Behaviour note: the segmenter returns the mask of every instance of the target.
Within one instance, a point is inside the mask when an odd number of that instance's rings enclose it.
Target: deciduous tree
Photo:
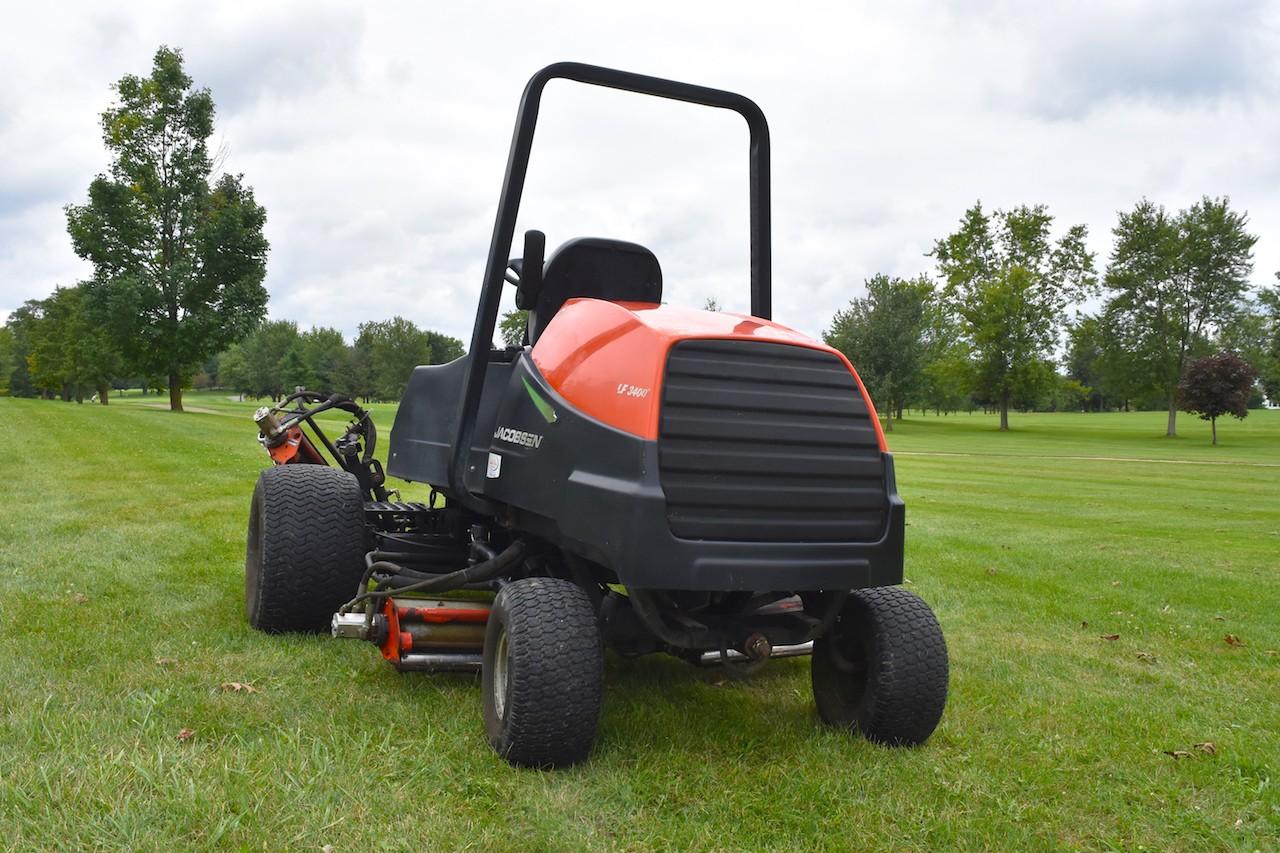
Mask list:
[[[1096,286],[1092,254],[1085,249],[1086,226],[1074,225],[1055,241],[1051,234],[1053,219],[1044,206],[1020,207],[987,215],[978,203],[966,211],[956,232],[936,242],[932,252],[944,280],[944,303],[958,321],[960,330],[973,350],[978,394],[995,402],[1000,412],[1000,430],[1007,430],[1009,402],[1016,397],[1029,397],[1049,387],[1055,374],[1050,363],[1062,329],[1067,305],[1086,297]]]
[[[359,326],[356,346],[368,352],[373,382],[378,397],[385,400],[399,400],[414,368],[419,365],[445,363],[463,355],[462,343],[457,339],[433,331],[421,329],[411,321],[397,316],[389,320],[364,323]]]
[[[16,343],[12,329],[6,325],[0,328],[0,395],[9,395],[11,378],[13,372],[16,365]]]
[[[302,333],[299,343],[300,353],[307,370],[306,385],[313,390],[332,392],[336,389],[335,374],[347,348],[343,335],[338,329],[323,327],[318,327]]]
[[[86,286],[92,302],[123,354],[138,372],[167,377],[171,410],[182,410],[182,383],[194,368],[252,330],[264,315],[268,295],[262,285],[268,248],[263,232],[265,213],[239,175],[223,175],[211,183],[213,169],[206,143],[213,131],[214,105],[209,89],[194,88],[179,51],[163,47],[156,52],[149,77],[125,76],[115,86],[118,102],[102,114],[103,141],[112,157],[110,169],[90,183],[87,204],[66,207],[68,227],[76,253],[93,263],[94,277]]]
[[[39,303],[40,309],[37,320],[30,328],[27,361],[32,380],[36,387],[59,394],[64,398],[83,402],[86,388],[96,390],[101,404],[107,405],[112,380],[120,371],[120,358],[112,341],[89,314],[84,303],[84,295],[80,287],[55,288],[54,293]]]
[[[1177,388],[1188,358],[1201,346],[1212,327],[1230,318],[1246,289],[1252,266],[1252,250],[1257,238],[1246,232],[1247,215],[1231,211],[1228,199],[1205,198],[1175,216],[1148,200],[1141,200],[1132,211],[1121,213],[1114,231],[1115,242],[1104,283],[1111,295],[1106,307],[1117,347],[1126,354],[1128,365],[1163,396],[1168,405],[1167,435],[1176,436]]]
[[[1261,378],[1265,393],[1272,404],[1280,405],[1280,286],[1262,291],[1259,301],[1265,312],[1265,321],[1266,359],[1260,368]],[[1280,271],[1275,276],[1280,280]]]
[[[519,309],[513,309],[502,316],[499,325],[499,336],[505,346],[520,346],[524,344],[526,335],[528,311]]]
[[[1201,418],[1211,422],[1212,442],[1216,446],[1216,418],[1227,414],[1242,420],[1248,415],[1248,401],[1257,377],[1257,372],[1248,362],[1231,353],[1221,353],[1217,355],[1194,359],[1188,362],[1177,388],[1178,401],[1183,410],[1199,414]]]
[[[878,409],[885,413],[887,429],[892,430],[894,417],[901,419],[903,407],[922,389],[926,347],[926,315],[934,293],[932,283],[925,277],[909,280],[877,275],[866,281],[867,296],[853,299],[848,307],[837,312],[823,337],[827,344],[841,351],[853,363]]]

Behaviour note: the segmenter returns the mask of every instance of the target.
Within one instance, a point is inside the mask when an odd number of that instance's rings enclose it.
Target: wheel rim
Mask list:
[[[509,655],[507,633],[502,629],[497,642],[493,663],[491,684],[493,692],[495,713],[499,719],[505,718],[505,714],[509,681]]]

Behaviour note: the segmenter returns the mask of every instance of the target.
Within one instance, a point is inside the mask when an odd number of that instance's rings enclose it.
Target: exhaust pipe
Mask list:
[[[772,647],[768,656],[771,659],[812,655],[813,642],[809,641],[804,643],[792,645],[784,645]],[[703,666],[722,664],[725,660],[720,651],[708,651],[701,654],[699,664]],[[728,649],[727,654],[728,662],[752,662],[752,658],[742,652],[735,649]]]

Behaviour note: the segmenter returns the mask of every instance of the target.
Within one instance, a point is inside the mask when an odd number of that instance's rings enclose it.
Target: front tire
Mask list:
[[[334,611],[358,592],[356,588],[363,573],[366,544],[363,494],[354,475],[332,467],[309,464],[292,464],[263,470],[253,492],[248,530],[245,567],[246,615],[251,627],[270,633],[297,632],[328,632]]]
[[[820,717],[827,724],[857,732],[872,741],[895,746],[917,745],[926,741],[939,723],[947,697],[949,666],[945,639],[935,616],[923,600],[901,587],[880,587],[853,591],[832,628],[814,643],[811,667],[813,692]]]
[[[594,745],[603,695],[603,654],[596,613],[589,595],[577,585],[561,579],[537,577],[507,583],[495,599],[487,625],[482,670],[483,713],[489,741],[498,754],[513,765],[540,768],[566,767],[586,759]]]

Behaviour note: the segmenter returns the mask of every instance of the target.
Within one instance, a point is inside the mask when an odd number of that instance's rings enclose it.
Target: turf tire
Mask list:
[[[299,632],[328,632],[334,611],[354,595],[364,568],[364,556],[367,551],[363,508],[364,498],[354,475],[333,467],[310,464],[292,464],[263,470],[254,489],[248,528],[245,569],[246,613],[250,626],[268,633]]]
[[[918,745],[928,739],[941,719],[947,696],[949,667],[946,645],[939,623],[927,604],[914,594],[897,586],[854,590],[830,632],[815,641],[811,663],[812,688],[820,718],[827,724],[862,734],[873,742],[898,746]]]
[[[486,630],[483,661],[483,714],[489,741],[497,753],[514,766],[556,769],[578,763],[589,756],[595,741],[603,694],[603,652],[595,609],[589,596],[579,586],[559,578],[525,578],[505,585],[495,599]]]

